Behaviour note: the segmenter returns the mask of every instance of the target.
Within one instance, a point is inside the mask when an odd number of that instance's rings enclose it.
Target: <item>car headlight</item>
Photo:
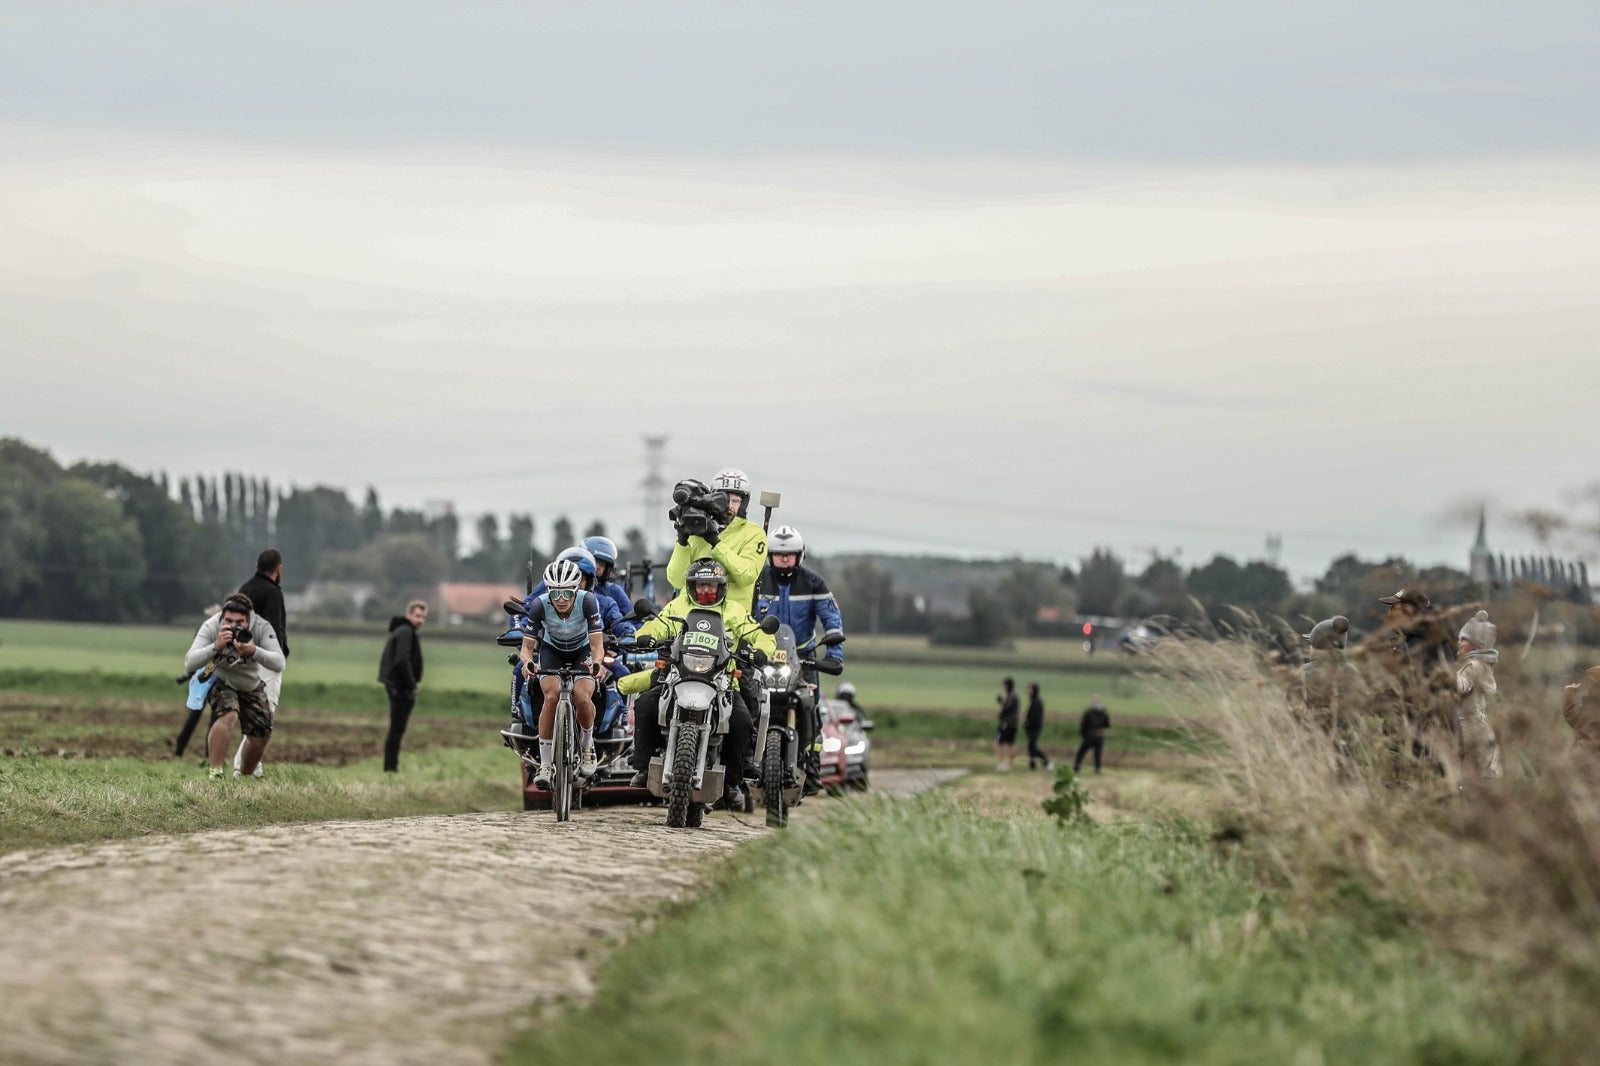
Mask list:
[[[823,750],[826,754],[840,751],[843,746],[843,742],[840,738],[834,737],[825,737],[823,740]]]
[[[690,673],[699,674],[708,674],[713,668],[717,659],[714,653],[707,651],[688,650],[682,653],[681,661],[683,668]]]
[[[846,755],[857,755],[862,754],[866,749],[868,745],[864,742],[859,742],[846,746],[844,750]]]

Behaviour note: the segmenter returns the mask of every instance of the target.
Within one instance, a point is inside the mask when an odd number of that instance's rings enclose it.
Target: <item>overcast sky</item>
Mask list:
[[[668,479],[741,464],[821,552],[869,549],[1075,558],[1104,543],[1139,563],[1152,551],[1260,557],[1269,532],[1302,578],[1343,549],[1463,565],[1472,530],[1451,516],[1485,498],[1499,510],[1562,504],[1564,492],[1600,476],[1600,21],[1591,4],[1542,4],[1532,11],[1463,4],[386,4],[0,4],[0,427],[64,459],[107,458],[174,474],[240,468],[285,483],[377,486],[389,506],[451,499],[468,520],[485,509],[639,524],[644,433],[668,434]],[[1496,549],[1532,547],[1502,520],[1490,525]]]

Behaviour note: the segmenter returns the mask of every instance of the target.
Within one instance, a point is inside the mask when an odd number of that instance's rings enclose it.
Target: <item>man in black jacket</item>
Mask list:
[[[1074,762],[1074,772],[1081,768],[1086,753],[1093,752],[1095,773],[1100,773],[1102,761],[1105,734],[1111,724],[1109,715],[1099,694],[1095,694],[1088,708],[1084,711],[1080,724],[1081,741]]]
[[[405,616],[394,616],[391,620],[377,678],[386,687],[390,708],[390,726],[384,745],[384,769],[388,772],[397,772],[399,748],[411,713],[415,704],[417,688],[423,674],[423,659],[418,632],[426,620],[428,608],[424,601],[414,600],[407,606]]]
[[[269,547],[259,552],[254,575],[242,585],[239,591],[249,597],[257,613],[270,624],[286,660],[290,653],[287,635],[286,608],[281,586],[283,563],[282,556],[278,549]],[[268,699],[275,713],[280,701],[282,672],[264,671]],[[240,775],[244,746],[242,739],[234,760],[235,777]],[[258,778],[263,775],[263,763],[258,761],[254,774]]]

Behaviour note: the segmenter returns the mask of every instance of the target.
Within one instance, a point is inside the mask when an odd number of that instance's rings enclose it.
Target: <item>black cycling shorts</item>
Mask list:
[[[538,647],[537,669],[541,673],[555,673],[562,666],[586,665],[592,662],[591,649],[586,645],[574,651],[567,652],[541,642]]]

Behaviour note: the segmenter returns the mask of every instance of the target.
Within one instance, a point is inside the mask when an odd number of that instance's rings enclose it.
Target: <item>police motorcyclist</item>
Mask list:
[[[623,615],[631,614],[633,606],[624,587],[611,579],[619,554],[615,543],[608,537],[597,535],[585,538],[582,545],[592,556],[596,570],[594,590],[601,595],[610,597],[616,604]]]
[[[844,636],[841,612],[824,579],[816,571],[801,564],[805,548],[804,539],[797,529],[785,524],[774,531],[768,543],[768,562],[758,585],[755,616],[758,620],[770,613],[792,629],[800,652],[811,650],[820,639]],[[802,710],[797,726],[799,749],[804,755],[803,764],[808,792],[820,788],[820,752],[814,750],[820,726],[815,670],[808,670],[801,692]],[[843,646],[835,642],[826,647],[826,659],[843,667]]]
[[[854,714],[857,722],[861,725],[864,730],[871,730],[874,726],[865,711],[858,703],[856,686],[851,681],[840,681],[836,688],[835,698],[847,705]]]
[[[687,613],[694,608],[720,612],[726,633],[738,642],[750,644],[766,656],[776,651],[776,642],[753,621],[744,607],[727,596],[729,581],[721,564],[711,559],[701,559],[687,567],[684,591],[638,630],[638,640],[669,641],[682,627]],[[645,692],[635,703],[633,763],[636,773],[630,784],[636,788],[647,787],[650,760],[665,745],[659,721],[660,684],[651,685],[652,675],[639,671],[620,680],[617,688],[624,693]],[[731,807],[742,801],[739,779],[756,774],[750,763],[750,743],[754,728],[756,694],[753,685],[741,678],[738,688],[741,698],[732,702],[731,716],[722,759],[727,771],[725,779],[725,799]]]
[[[681,511],[674,512],[678,538],[666,568],[667,579],[674,588],[683,588],[685,575],[692,561],[708,557],[720,563],[727,573],[727,599],[748,609],[753,601],[752,594],[766,559],[767,547],[765,531],[745,517],[749,507],[751,482],[741,469],[725,468],[714,476],[708,491],[727,493],[728,509],[720,518],[720,527],[700,536],[686,532]],[[682,482],[680,486],[697,486],[698,482]]]

